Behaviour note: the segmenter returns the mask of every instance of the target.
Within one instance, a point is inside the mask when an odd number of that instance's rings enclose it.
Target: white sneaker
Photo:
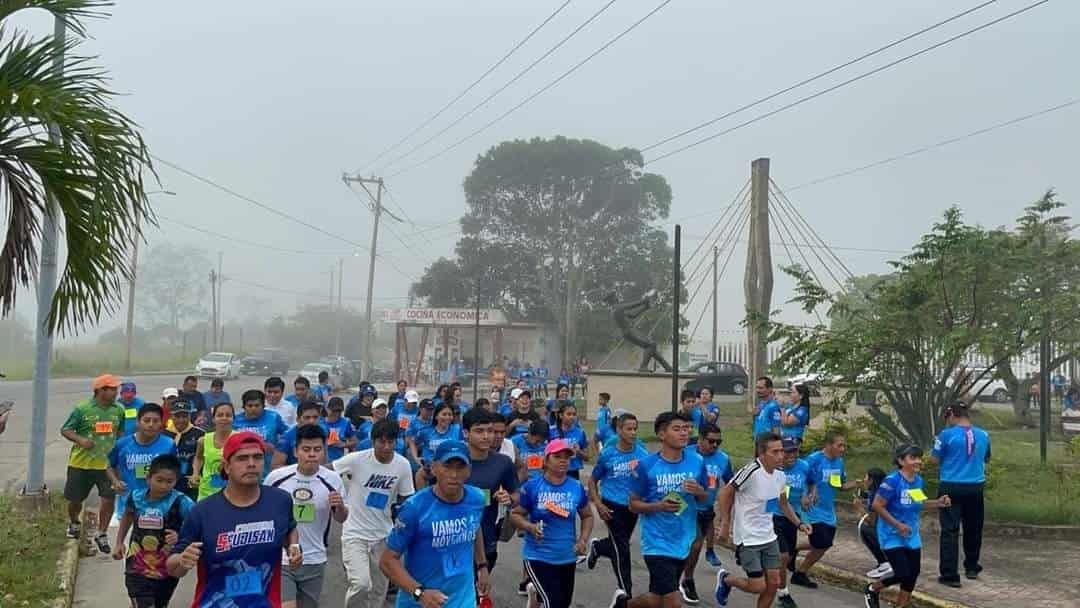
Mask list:
[[[873,579],[888,578],[893,574],[893,570],[890,564],[888,562],[881,564],[866,573],[866,576]]]
[[[526,603],[525,608],[533,608],[536,604],[534,603],[535,601],[536,592],[535,587],[531,581],[526,586]]]

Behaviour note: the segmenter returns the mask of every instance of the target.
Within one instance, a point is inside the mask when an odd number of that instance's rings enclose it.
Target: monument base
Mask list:
[[[605,370],[590,370],[588,377],[587,402],[591,405],[587,414],[588,419],[595,420],[599,392],[610,393],[612,409],[622,409],[632,413],[642,421],[653,421],[660,412],[671,411],[671,374],[666,372],[653,373],[649,372]],[[686,382],[697,377],[692,374],[679,374],[680,391]]]

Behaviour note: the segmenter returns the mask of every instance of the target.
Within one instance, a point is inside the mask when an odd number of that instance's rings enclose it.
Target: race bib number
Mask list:
[[[831,473],[829,477],[829,485],[834,488],[842,488],[842,479],[840,473]]]
[[[138,516],[137,525],[140,529],[147,530],[159,530],[164,529],[164,520],[160,515],[154,514],[146,514]]]
[[[446,577],[450,577],[462,574],[469,571],[471,567],[471,552],[456,550],[450,548],[442,553],[443,570]]]
[[[708,477],[708,488],[713,489],[717,488],[718,480],[717,476],[710,474]]]
[[[404,430],[408,429],[410,423],[409,419],[405,418],[399,418],[398,423],[399,429]]]
[[[128,419],[136,419],[138,410],[135,408],[126,408],[125,411],[125,417]]]
[[[227,597],[232,598],[263,593],[261,576],[259,570],[248,570],[243,572],[226,576],[225,583],[225,591]]]
[[[315,505],[312,503],[294,503],[293,508],[293,513],[295,521],[299,523],[310,523],[315,521]]]
[[[135,477],[138,479],[146,479],[148,472],[150,464],[148,463],[143,463],[141,464],[135,465],[134,469]]]
[[[912,488],[907,490],[907,493],[911,500],[917,503],[921,503],[927,500],[928,498],[924,491],[920,488]]]
[[[779,498],[768,499],[765,506],[765,512],[772,512],[779,509],[780,505],[779,504]]]
[[[368,507],[381,510],[385,508],[388,502],[389,495],[377,492],[369,492],[365,504]]]
[[[530,470],[538,470],[542,469],[543,465],[543,457],[537,454],[538,455],[531,455],[527,456],[526,461],[526,467]]]
[[[568,518],[570,514],[568,510],[556,503],[551,501],[546,501],[544,505],[547,511],[559,517],[564,518]]]
[[[94,423],[94,432],[98,434],[109,434],[114,432],[114,427],[112,421],[99,421]]]
[[[328,436],[327,442],[330,444],[334,444],[340,442],[340,438],[337,429],[331,429]]]

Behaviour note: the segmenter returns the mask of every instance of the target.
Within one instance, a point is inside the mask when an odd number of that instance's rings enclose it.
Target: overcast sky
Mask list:
[[[444,105],[551,13],[563,0],[469,0],[368,2],[128,1],[114,8],[112,18],[89,24],[93,38],[84,45],[112,72],[121,108],[141,124],[153,154],[255,199],[364,245],[370,240],[371,213],[341,182],[341,172],[358,170]],[[480,135],[420,168],[389,178],[390,209],[415,221],[381,233],[376,305],[401,305],[409,285],[439,255],[451,255],[464,202],[461,184],[477,154],[505,139],[561,135],[641,148],[978,4],[974,1],[844,2],[674,0],[641,26],[546,93]],[[668,178],[674,192],[672,220],[683,220],[691,250],[746,180],[751,159],[768,155],[779,186],[790,187],[1079,98],[1075,59],[1080,56],[1080,3],[1058,0],[881,73],[647,167]],[[960,205],[970,219],[991,226],[1010,222],[1049,186],[1057,188],[1073,216],[1080,216],[1076,144],[1080,139],[1079,105],[923,154],[789,193],[795,205],[827,242],[839,247],[905,251],[950,204]],[[178,196],[153,198],[159,214],[245,240],[321,254],[286,254],[204,235],[164,220],[148,239],[203,248],[211,258],[223,251],[225,275],[286,290],[327,294],[330,265],[356,248],[266,212],[159,164],[162,185]],[[467,120],[393,167],[370,168],[386,176],[440,151],[526,98],[656,6],[660,0],[620,0],[561,49]],[[1004,0],[856,66],[646,154],[646,160],[1030,4],[1026,1]],[[438,131],[533,61],[605,3],[600,0],[574,0],[549,25],[447,113],[387,159]],[[721,329],[736,329],[742,308],[743,242],[721,283]],[[346,259],[344,296],[361,308],[366,285],[367,253]],[[838,249],[837,253],[855,274],[884,271],[889,253]],[[271,299],[274,312],[289,311],[302,297],[227,283],[226,318],[239,314],[228,294],[244,289]],[[19,20],[38,33],[50,30],[47,17]],[[790,285],[778,277],[775,306],[790,297]],[[787,262],[781,245],[773,245],[776,263]],[[696,321],[703,293],[688,315]]]

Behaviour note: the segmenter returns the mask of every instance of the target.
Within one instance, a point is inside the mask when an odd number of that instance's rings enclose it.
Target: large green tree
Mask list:
[[[175,345],[179,343],[182,327],[191,320],[197,318],[204,319],[210,304],[207,274],[212,265],[205,252],[188,246],[161,242],[151,248],[140,266],[137,283],[136,309],[139,317],[146,321],[147,327],[165,326],[169,329],[171,342]]]
[[[525,318],[556,323],[562,342],[561,352],[564,364],[587,349],[597,351],[612,345],[620,337],[610,320],[604,300],[610,293],[623,301],[638,298],[653,287],[662,294],[652,318],[662,314],[671,292],[670,263],[673,254],[665,232],[654,225],[668,216],[673,193],[663,176],[645,172],[641,153],[631,148],[614,149],[593,141],[557,138],[505,141],[479,156],[464,184],[468,212],[462,219],[463,236],[456,248],[456,258],[436,261],[414,287],[414,294],[434,305],[464,305],[475,302],[476,281],[479,276],[481,305],[501,308],[513,318]],[[659,323],[653,337],[659,340],[670,339],[670,323]],[[644,319],[646,329],[653,327],[649,319]]]
[[[50,329],[77,329],[118,308],[122,280],[127,278],[129,254],[138,226],[151,220],[142,177],[151,166],[148,151],[134,123],[113,106],[115,94],[109,89],[106,72],[95,64],[95,58],[75,53],[85,33],[84,18],[102,16],[100,9],[110,3],[93,0],[6,0],[0,4],[0,197],[8,222],[0,257],[0,313],[6,314],[14,307],[17,289],[28,287],[36,272],[44,218],[51,213],[60,225],[67,250],[48,322]],[[11,24],[9,18],[20,10],[42,8],[66,22],[69,35],[62,44],[51,36],[31,37]],[[50,139],[50,128],[59,136],[59,144]],[[56,202],[55,211],[46,203],[51,196]],[[53,68],[58,61],[64,68],[59,72]]]

